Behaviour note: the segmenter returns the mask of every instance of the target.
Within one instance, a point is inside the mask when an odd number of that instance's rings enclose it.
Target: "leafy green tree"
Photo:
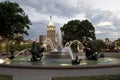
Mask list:
[[[23,36],[24,35],[28,35],[28,34],[27,30],[31,28],[28,26],[32,24],[31,23],[28,17],[28,15],[26,15],[23,9],[16,3],[8,1],[3,1],[5,2],[0,2],[0,36],[4,37],[6,39],[7,45],[7,50],[9,53],[10,49],[9,40],[11,39],[15,39],[19,46],[19,44],[21,39],[23,39]],[[16,37],[13,35],[19,35]],[[22,36],[18,36],[20,35],[18,34],[22,35]]]
[[[95,41],[96,45],[99,50],[107,48],[106,47],[106,45],[104,41],[99,39],[98,39],[96,40]]]
[[[95,29],[93,25],[87,20],[79,21],[81,20],[72,20],[70,21],[66,24],[63,25],[63,27],[61,27],[61,29],[63,37],[63,41],[64,45],[65,43],[76,39],[79,40],[84,43],[84,41],[88,41],[94,39],[96,39],[95,34]]]
[[[10,39],[11,37],[11,40],[14,36],[14,34],[19,34],[28,35],[27,29],[28,30],[30,27],[29,26],[31,23],[29,19],[28,20],[28,15],[26,15],[23,9],[16,3],[15,3],[8,1],[3,1],[5,2],[0,2],[0,36],[4,37],[5,38]]]
[[[19,46],[19,48],[17,44],[12,44],[10,45],[11,47],[11,52],[14,52],[15,50],[20,51],[31,47],[31,44],[25,44]]]

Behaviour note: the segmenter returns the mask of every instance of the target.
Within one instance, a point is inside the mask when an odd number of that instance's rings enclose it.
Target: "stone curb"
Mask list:
[[[0,67],[2,67],[6,68],[4,67],[9,68],[20,68],[24,69],[22,68],[27,69],[87,69],[100,68],[105,68],[116,67],[120,67],[120,64],[111,64],[97,65],[81,65],[80,67],[80,65],[66,66],[41,66],[31,65],[33,66],[27,65],[17,65],[13,64],[15,65],[11,64],[13,65],[9,64],[0,64]]]

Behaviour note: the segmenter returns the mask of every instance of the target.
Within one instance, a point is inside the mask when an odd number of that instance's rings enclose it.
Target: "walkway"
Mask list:
[[[19,68],[14,68],[0,67],[0,74],[4,74],[13,75],[14,80],[51,80],[52,77],[57,77],[72,76],[86,76],[101,75],[111,75],[120,74],[120,66],[116,67],[102,68],[92,68],[88,69],[90,68],[83,69],[85,68],[81,69],[83,68],[77,69],[68,69],[70,68],[66,69],[62,68],[64,69],[57,69],[59,68],[55,69],[56,68],[52,69],[35,69]]]

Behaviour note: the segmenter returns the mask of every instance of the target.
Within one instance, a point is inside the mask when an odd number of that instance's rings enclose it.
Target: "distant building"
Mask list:
[[[111,45],[112,43],[112,42],[109,38],[105,38],[105,44],[107,45]]]
[[[56,42],[55,38],[56,30],[52,20],[52,17],[50,15],[50,20],[48,25],[47,28],[47,38],[49,38],[52,42],[55,49],[56,46]]]
[[[56,28],[55,28],[55,25],[53,24],[53,21],[52,21],[52,16],[50,16],[50,20],[47,26],[47,30],[46,31],[47,32],[47,35],[41,35],[39,36],[39,40],[41,44],[44,41],[47,39],[50,40],[50,42],[52,42],[52,46],[53,46],[53,48],[56,48]],[[49,47],[48,47],[50,49]],[[50,46],[50,45],[49,45]]]
[[[112,41],[108,38],[105,38],[106,49],[109,50],[113,49],[114,45]]]
[[[40,35],[39,38],[39,42],[42,43],[44,43],[42,42],[46,40],[46,35]]]

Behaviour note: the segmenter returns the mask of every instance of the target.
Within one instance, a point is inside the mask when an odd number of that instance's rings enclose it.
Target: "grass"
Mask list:
[[[0,80],[13,80],[13,77],[9,75],[1,75],[0,73]]]
[[[116,75],[108,75],[94,76],[87,76],[73,77],[55,77],[51,79],[54,80],[120,80],[120,74]]]

